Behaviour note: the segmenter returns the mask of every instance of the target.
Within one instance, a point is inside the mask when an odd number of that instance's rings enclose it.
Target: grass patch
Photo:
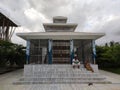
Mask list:
[[[120,68],[102,68],[102,70],[103,70],[111,72],[118,74],[120,74]]]

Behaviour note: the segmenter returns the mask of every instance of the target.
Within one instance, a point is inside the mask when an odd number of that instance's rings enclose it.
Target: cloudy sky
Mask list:
[[[42,25],[42,23],[48,23],[52,22],[52,17],[55,16],[64,16],[68,17],[68,22],[71,23],[78,23],[78,27],[77,27],[76,31],[83,32],[103,32],[107,35],[97,41],[97,44],[103,44],[106,42],[112,41],[112,40],[120,42],[120,0],[0,0],[0,11],[10,18],[11,19],[16,23],[22,27],[17,28],[14,35],[13,34],[12,40],[13,42],[22,44],[26,42],[16,36],[16,33],[25,32],[33,32],[44,31],[44,29]]]

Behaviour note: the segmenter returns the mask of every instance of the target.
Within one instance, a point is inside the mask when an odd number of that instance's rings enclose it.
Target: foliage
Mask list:
[[[116,67],[118,68],[101,68],[104,70],[109,71],[115,73],[120,74],[120,67]]]
[[[19,66],[23,66],[25,62],[25,47],[21,45],[14,44],[6,41],[0,40],[0,66],[13,66],[15,64]]]
[[[112,41],[108,44],[106,42],[105,46],[96,46],[96,52],[97,50],[96,54],[97,53],[96,59],[99,66],[103,68],[104,67],[119,67],[120,65],[120,44],[118,42],[116,43]]]

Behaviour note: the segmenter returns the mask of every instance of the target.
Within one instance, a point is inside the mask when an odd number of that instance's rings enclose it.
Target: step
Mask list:
[[[92,78],[88,77],[80,77],[82,78],[78,77],[70,77],[72,78],[66,77],[61,77],[63,78],[59,77],[55,77],[47,78],[43,77],[45,78],[39,77],[41,78],[37,77],[39,78],[33,77],[35,78],[31,77],[26,77],[24,78],[20,78],[19,81],[52,81],[50,80],[54,81],[58,81],[56,82],[63,81],[73,81],[86,80],[104,80],[106,78],[102,77],[90,77]]]
[[[74,78],[70,79],[71,78],[65,79],[63,79],[59,78],[61,79],[57,78],[44,78],[46,79],[40,78],[38,79],[37,77],[36,79],[22,80],[20,80],[14,83],[15,84],[31,84],[29,83],[34,84],[76,84],[83,83],[81,84],[88,83],[101,83],[99,84],[106,83],[111,83],[106,81],[107,80],[100,79],[95,78],[97,79],[89,79],[85,78],[77,79],[79,78],[74,79],[76,78],[72,79]]]
[[[50,83],[48,84],[55,83],[53,84],[65,83],[90,83],[88,82],[97,83],[107,83],[106,78],[99,74],[98,70],[98,66],[96,65],[91,66],[97,71],[93,73],[93,72],[87,70],[85,69],[83,63],[80,67],[80,69],[74,69],[73,70],[72,65],[68,64],[64,64],[62,65],[58,64],[46,65],[41,65],[37,64],[39,65],[25,65],[24,70],[24,76],[14,83],[15,84],[43,84]]]

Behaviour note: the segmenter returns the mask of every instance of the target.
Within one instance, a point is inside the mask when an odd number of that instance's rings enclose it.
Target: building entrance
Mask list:
[[[53,40],[52,54],[52,63],[55,64],[66,64],[64,63],[69,64],[70,64],[70,41],[68,40]]]

